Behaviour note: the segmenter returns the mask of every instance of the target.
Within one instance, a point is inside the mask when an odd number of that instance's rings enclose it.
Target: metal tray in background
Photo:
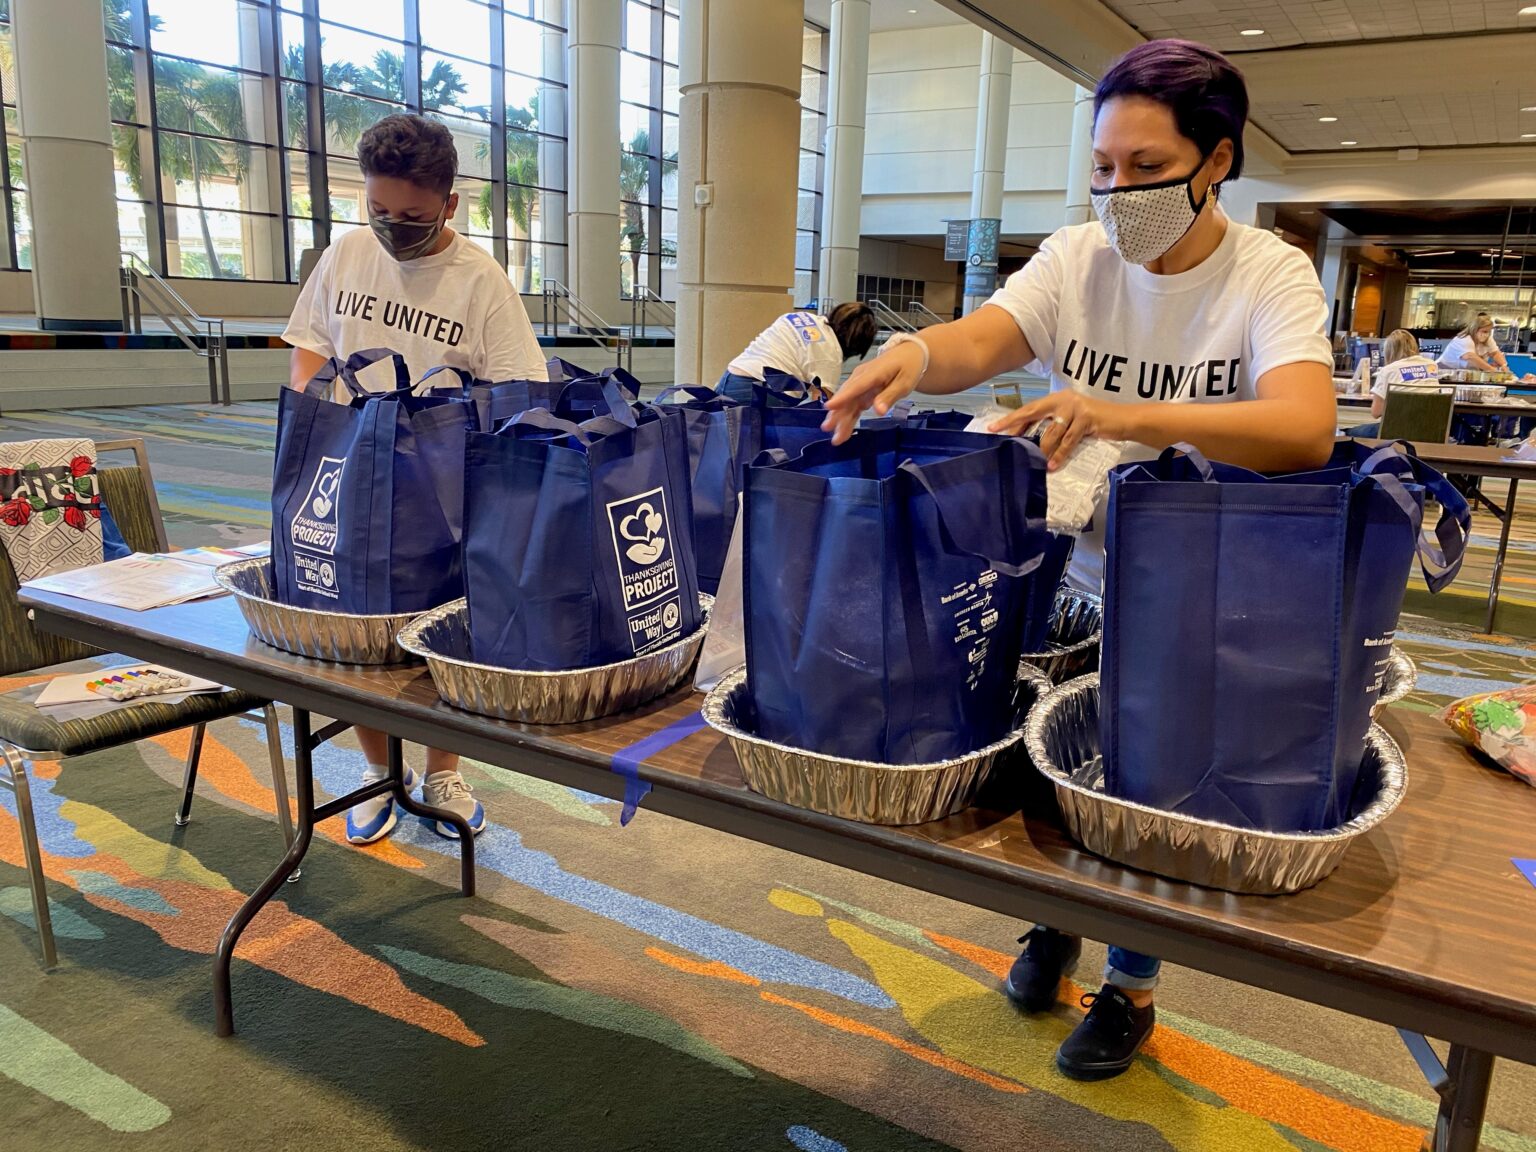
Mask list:
[[[467,600],[460,599],[416,618],[399,633],[398,642],[405,651],[426,660],[441,699],[459,708],[500,719],[535,724],[560,724],[580,722],[631,710],[671,691],[689,680],[703,643],[714,598],[701,594],[699,600],[704,619],[694,632],[662,648],[625,661],[569,671],[538,671],[507,669],[476,663],[467,658],[471,652]]]
[[[329,662],[370,665],[414,662],[414,658],[399,647],[395,639],[399,630],[421,613],[416,612],[382,615],[359,615],[325,612],[283,604],[275,600],[270,557],[260,557],[220,566],[213,573],[218,585],[232,593],[253,634],[265,643],[288,652]]]
[[[703,709],[704,719],[728,739],[748,786],[755,792],[794,806],[860,822],[887,825],[912,825],[943,818],[970,806],[994,769],[1006,764],[1027,772],[1022,760],[1022,727],[1017,727],[1003,739],[962,758],[925,764],[893,765],[842,759],[774,743],[756,735],[744,666],[726,674],[707,697]],[[1049,685],[1037,670],[1025,668],[1021,672],[1015,699],[1020,724],[1031,704]]]
[[[1063,587],[1057,593],[1047,647],[1043,652],[1022,654],[1022,664],[1038,668],[1054,685],[1098,670],[1102,635],[1102,602],[1099,596]]]
[[[1068,832],[1083,848],[1116,862],[1184,882],[1246,894],[1279,894],[1296,892],[1318,883],[1337,867],[1354,840],[1395,811],[1407,788],[1407,769],[1400,748],[1380,726],[1371,726],[1361,772],[1363,801],[1356,816],[1337,828],[1320,832],[1280,833],[1247,829],[1179,815],[1104,795],[1098,724],[1099,676],[1091,674],[1055,688],[1037,704],[1027,720],[1025,742],[1035,767],[1052,782]]]
[[[1383,679],[1378,700],[1372,709],[1372,718],[1376,719],[1390,705],[1406,697],[1415,688],[1417,679],[1417,667],[1410,657],[1394,647],[1390,652],[1389,663]]]

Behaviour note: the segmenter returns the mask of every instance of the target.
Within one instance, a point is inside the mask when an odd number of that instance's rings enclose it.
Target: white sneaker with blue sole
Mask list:
[[[349,843],[360,845],[370,844],[387,836],[398,823],[398,815],[393,793],[387,793],[359,803],[346,812],[346,837]],[[363,784],[385,779],[388,770],[370,768],[363,776]],[[404,777],[404,783],[407,793],[416,787],[417,778],[413,769],[406,767]]]
[[[472,790],[457,771],[432,773],[425,780],[422,790],[422,803],[428,806],[447,810],[466,818],[473,834],[477,835],[487,826],[482,805],[473,798]],[[427,821],[439,835],[454,839],[460,838],[456,826],[441,821]]]

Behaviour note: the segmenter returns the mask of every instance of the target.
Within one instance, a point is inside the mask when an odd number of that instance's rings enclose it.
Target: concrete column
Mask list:
[[[1089,192],[1092,160],[1093,92],[1078,86],[1075,91],[1066,182],[1064,224],[1071,225],[1085,223],[1094,218]]]
[[[726,366],[761,330],[792,306],[797,190],[793,174],[798,160],[800,63],[803,32],[802,7],[777,0],[684,0],[681,11],[678,314],[675,379],[680,383],[714,383]]]
[[[1329,315],[1328,330],[1330,335],[1348,332],[1353,302],[1353,282],[1350,263],[1346,260],[1344,244],[1338,239],[1327,239],[1320,244],[1321,264],[1319,268],[1319,278],[1324,291]]]
[[[19,125],[33,230],[33,287],[39,325],[45,329],[119,330],[122,324],[119,280],[120,246],[115,198],[102,7],[99,0],[12,0]]]
[[[862,180],[865,148],[870,16],[870,0],[834,0],[831,9],[830,63],[825,183],[823,199],[822,246],[818,292],[824,313],[829,301],[840,303],[856,299],[861,226]]]
[[[982,45],[969,238],[968,242],[964,311],[968,314],[985,303],[995,289],[998,246],[1002,213],[1013,61],[1013,46],[988,34],[983,34]]]
[[[584,304],[610,325],[617,324],[621,316],[619,282],[619,161],[619,90],[622,5],[620,0],[569,0],[568,64],[569,104],[568,286]]]
[[[1383,336],[1400,327],[1405,327],[1408,309],[1408,268],[1386,268],[1383,275],[1382,300],[1379,334]]]
[[[566,35],[561,30],[565,22],[565,0],[542,0],[542,18],[553,26],[542,31],[543,76],[547,82],[540,87],[538,116],[541,131],[555,137],[568,136],[567,95],[563,86],[567,73]],[[540,230],[545,246],[543,253],[543,277],[567,282],[567,197],[559,193],[541,192],[539,199]],[[541,138],[539,149],[540,184],[555,184],[557,175],[565,173],[568,144]]]

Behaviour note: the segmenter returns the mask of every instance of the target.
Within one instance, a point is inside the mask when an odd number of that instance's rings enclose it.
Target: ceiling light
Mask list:
[[[1536,105],[1520,107],[1520,111],[1524,113],[1536,113]]]
[[[1353,146],[1359,143],[1355,140],[1342,140],[1340,142],[1341,146]]]
[[[1530,5],[1520,8],[1517,15],[1522,17],[1527,16],[1536,16],[1536,5]]]
[[[1337,121],[1339,117],[1333,116],[1322,116],[1317,119],[1322,123],[1331,123]]]
[[[1413,254],[1419,257],[1430,257],[1456,254],[1456,250],[1438,250],[1416,251]]]
[[[1522,139],[1536,139],[1536,132],[1531,133],[1522,133],[1521,136]]]
[[[1247,37],[1261,36],[1265,34],[1265,30],[1253,28],[1240,30],[1240,35]],[[1536,7],[1531,10],[1536,12]]]

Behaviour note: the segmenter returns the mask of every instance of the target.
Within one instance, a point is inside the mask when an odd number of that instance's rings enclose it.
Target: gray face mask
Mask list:
[[[372,230],[386,251],[397,260],[404,261],[418,258],[430,252],[437,242],[446,223],[447,205],[446,199],[437,219],[430,221],[408,220],[375,214],[369,210],[369,223]]]

